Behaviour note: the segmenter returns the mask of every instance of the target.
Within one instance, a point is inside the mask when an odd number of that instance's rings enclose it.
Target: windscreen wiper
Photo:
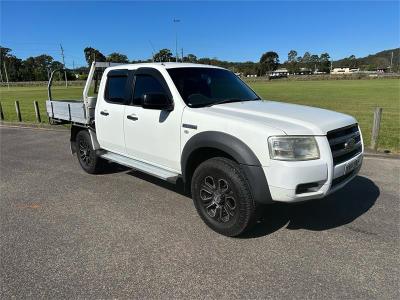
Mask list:
[[[222,104],[235,102],[252,101],[259,100],[259,98],[253,99],[247,99],[231,98],[227,98],[229,99],[225,99],[215,102],[211,103],[208,105],[206,106],[212,106]]]

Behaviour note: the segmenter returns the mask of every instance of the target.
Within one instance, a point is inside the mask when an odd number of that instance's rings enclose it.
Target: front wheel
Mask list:
[[[238,164],[229,159],[217,157],[207,160],[198,166],[194,173],[192,178],[191,189],[194,204],[199,214],[205,223],[216,232],[228,236],[237,236],[246,230],[253,223],[255,212],[255,205],[246,179]]]
[[[90,174],[95,174],[100,172],[102,165],[102,160],[97,155],[92,145],[90,137],[89,132],[85,130],[81,130],[83,131],[79,131],[76,137],[77,155],[78,160],[83,170]]]

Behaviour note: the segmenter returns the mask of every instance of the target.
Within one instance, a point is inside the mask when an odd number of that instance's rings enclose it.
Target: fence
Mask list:
[[[35,118],[37,123],[42,123],[42,119],[41,118],[39,105],[38,101],[33,101],[33,106],[35,114]],[[15,101],[15,110],[18,122],[23,122],[23,117],[20,106],[19,101]],[[0,121],[4,121],[5,120],[5,116],[1,102],[0,103]]]
[[[48,81],[26,81],[24,82],[9,82],[9,85],[5,82],[0,82],[0,87],[29,87],[42,86],[46,86],[48,85]],[[72,81],[68,81],[68,86],[84,86],[86,82],[85,80],[76,80]],[[65,86],[65,81],[55,81],[51,84],[54,86]]]

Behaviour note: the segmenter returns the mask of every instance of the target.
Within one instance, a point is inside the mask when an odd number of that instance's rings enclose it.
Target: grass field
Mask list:
[[[387,79],[383,80],[330,80],[320,81],[278,81],[250,83],[253,89],[264,99],[276,100],[325,108],[349,114],[355,116],[359,122],[367,145],[369,145],[372,125],[373,113],[376,106],[383,107],[383,113],[379,143],[380,150],[387,149],[400,153],[400,80],[394,79]],[[19,99],[23,121],[30,122],[35,122],[33,100],[39,101],[43,121],[47,121],[45,110],[45,100],[47,96],[46,87],[16,87],[9,90],[5,88],[0,88],[0,99],[6,120],[13,121],[17,120],[14,104],[15,100]],[[82,87],[53,87],[53,95],[54,99],[80,99],[82,91]]]

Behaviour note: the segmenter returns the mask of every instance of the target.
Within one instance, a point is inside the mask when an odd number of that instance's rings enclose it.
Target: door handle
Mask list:
[[[138,120],[138,117],[135,115],[129,115],[128,114],[127,119],[134,121]]]
[[[100,111],[100,114],[106,116],[110,115],[109,114],[105,109],[104,111]]]

